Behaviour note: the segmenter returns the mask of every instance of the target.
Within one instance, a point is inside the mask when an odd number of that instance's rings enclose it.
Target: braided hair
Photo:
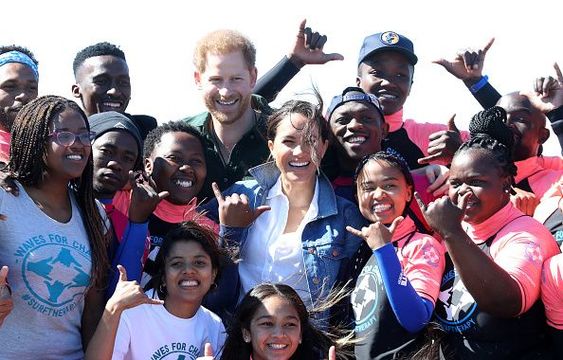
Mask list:
[[[77,112],[83,119],[89,131],[89,125],[86,115],[74,101],[58,96],[49,95],[40,97],[23,106],[16,117],[12,129],[12,136],[8,168],[14,179],[26,186],[36,187],[43,183],[47,167],[46,163],[47,149],[46,145],[48,141],[50,132],[49,125],[59,114],[68,109]],[[69,184],[69,190],[74,192],[82,220],[88,237],[92,255],[92,285],[101,287],[109,266],[107,250],[108,240],[106,236],[107,230],[100,214],[100,209],[96,203],[93,192],[93,164],[92,155],[90,154],[85,168],[80,178],[72,179]]]
[[[471,137],[467,142],[463,143],[454,155],[454,158],[461,153],[473,149],[479,149],[487,152],[490,158],[496,162],[503,175],[513,178],[516,174],[517,169],[512,158],[512,151],[514,143],[513,133],[506,124],[507,115],[505,109],[495,106],[478,113],[474,115],[469,125],[469,129]]]

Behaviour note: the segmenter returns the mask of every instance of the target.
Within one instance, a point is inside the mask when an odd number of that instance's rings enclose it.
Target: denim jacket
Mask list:
[[[347,231],[345,226],[349,225],[358,229],[365,225],[365,221],[355,204],[335,195],[330,182],[324,175],[319,175],[318,202],[318,215],[305,226],[302,235],[302,254],[307,276],[307,280],[314,305],[319,299],[325,298],[335,282],[341,266],[347,266],[349,260],[358,249],[362,240]],[[268,193],[281,174],[272,161],[248,170],[254,179],[236,183],[222,193],[229,196],[234,193],[246,195],[252,208],[265,204]],[[242,249],[249,229],[228,227],[221,225],[221,232],[228,240],[236,242]],[[218,205],[215,199],[205,205],[206,215],[212,219],[218,221]],[[256,221],[260,221],[259,217]]]

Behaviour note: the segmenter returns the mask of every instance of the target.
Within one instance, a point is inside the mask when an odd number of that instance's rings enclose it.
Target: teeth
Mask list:
[[[308,166],[310,162],[290,162],[289,165],[295,167],[303,167]]]
[[[119,108],[121,106],[120,103],[108,102],[104,102],[103,105],[107,107],[114,108]]]
[[[186,180],[179,180],[175,181],[175,184],[182,187],[188,188],[192,186],[192,181]]]
[[[81,160],[82,158],[82,156],[77,154],[70,154],[65,157],[71,160]]]
[[[355,143],[360,144],[366,141],[366,137],[360,136],[353,136],[348,139],[347,142],[351,143]]]
[[[236,100],[237,99],[234,99],[230,101],[222,100],[217,100],[218,103],[222,105],[231,105],[235,104]]]
[[[395,99],[398,97],[395,95],[391,95],[393,94],[384,93],[386,94],[379,94],[378,97],[380,99]]]
[[[269,347],[275,349],[284,349],[289,345],[283,344],[268,344]]]
[[[373,206],[372,207],[372,211],[376,213],[386,211],[392,208],[390,204],[377,204]]]
[[[187,287],[193,287],[198,285],[198,282],[194,280],[185,280],[180,282],[180,286]]]

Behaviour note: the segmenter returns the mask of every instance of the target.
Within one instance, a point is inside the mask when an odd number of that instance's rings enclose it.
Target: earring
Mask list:
[[[166,287],[164,283],[161,283],[159,287],[159,291],[164,294],[165,294],[165,287]]]
[[[215,283],[212,283],[210,287],[210,291],[212,291],[216,289],[217,289],[218,286],[217,283],[213,282]]]

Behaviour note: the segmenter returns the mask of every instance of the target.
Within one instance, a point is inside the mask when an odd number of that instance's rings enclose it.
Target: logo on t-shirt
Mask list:
[[[351,296],[351,301],[356,321],[356,332],[362,332],[369,328],[377,321],[379,292],[382,286],[382,281],[377,267],[373,265],[373,257],[363,268],[357,281],[356,286]]]
[[[35,310],[46,315],[56,317],[63,316],[76,308],[77,304],[83,301],[83,294],[90,281],[91,257],[89,248],[82,243],[58,234],[47,234],[32,237],[18,247],[14,255],[18,258],[17,263],[21,263],[22,278],[28,292],[21,296],[25,303]]]
[[[185,342],[174,342],[162,346],[158,349],[151,355],[150,360],[195,360],[200,354],[200,351],[198,346],[186,344]]]
[[[472,296],[466,288],[461,279],[456,273],[453,268],[444,274],[439,296],[436,302],[435,311],[436,317],[441,324],[445,331],[452,332],[463,332],[473,327],[475,323],[473,315],[477,307],[476,303]]]

